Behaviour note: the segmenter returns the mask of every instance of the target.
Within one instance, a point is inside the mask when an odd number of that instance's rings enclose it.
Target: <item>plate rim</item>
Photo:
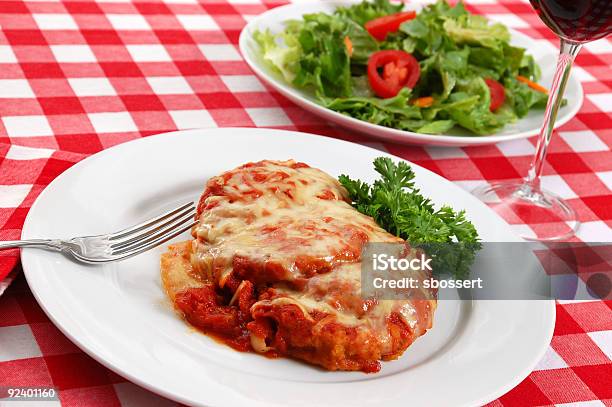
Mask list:
[[[251,32],[261,21],[285,10],[293,8],[297,9],[307,6],[312,6],[316,4],[336,6],[355,4],[356,0],[334,0],[327,2],[317,0],[310,2],[296,2],[283,5],[266,11],[258,15],[247,23],[242,29],[239,36],[239,50],[244,60],[257,77],[297,105],[322,118],[332,124],[337,124],[346,129],[353,129],[360,128],[359,132],[370,137],[381,140],[386,140],[406,144],[448,147],[452,146],[461,147],[496,144],[502,142],[533,137],[539,134],[540,128],[530,131],[526,131],[501,136],[497,135],[471,136],[430,135],[401,130],[367,122],[329,109],[300,95],[300,90],[292,87],[268,74],[260,63],[250,56],[248,42],[252,40]],[[575,75],[570,75],[570,80],[577,86],[579,97],[578,103],[564,116],[555,120],[554,129],[564,125],[574,118],[581,108],[584,102],[584,90],[581,83]],[[507,27],[511,35],[528,40],[534,40],[527,35],[510,27]]]
[[[54,325],[80,349],[99,363],[132,382],[158,395],[183,403],[200,405],[201,403],[177,393],[155,385],[132,374],[113,360],[108,360],[97,354],[93,344],[84,343],[67,328],[46,305],[39,291],[35,289],[37,283],[33,279],[33,272],[29,271],[38,251],[28,250],[21,253],[22,263],[25,277],[37,302]],[[209,131],[223,131],[232,132],[237,130],[244,131],[272,131],[276,133],[306,135],[310,137],[316,137],[340,143],[356,144],[347,141],[325,136],[295,131],[259,128],[233,128],[209,128],[173,131],[136,139],[110,147],[86,158],[76,163],[53,180],[39,195],[31,207],[26,218],[22,231],[22,238],[27,237],[29,229],[38,206],[44,204],[44,197],[65,174],[70,174],[86,165],[93,159],[104,155],[111,154],[113,150],[127,144],[146,143],[153,139],[157,140],[163,137],[167,138]],[[543,301],[548,304],[549,324],[546,334],[547,340],[542,342],[541,348],[530,364],[526,364],[519,375],[494,391],[482,396],[479,400],[485,403],[501,396],[521,382],[533,369],[544,355],[552,338],[556,319],[556,309],[554,301]],[[414,165],[447,181],[449,186],[463,190],[452,182],[426,168],[422,167],[389,153],[383,152],[364,145],[358,145],[362,148],[374,150],[383,155],[387,155]],[[490,211],[489,207],[482,205]]]

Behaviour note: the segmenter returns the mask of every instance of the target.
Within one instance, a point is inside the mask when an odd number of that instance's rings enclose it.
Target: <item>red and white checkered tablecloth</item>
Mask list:
[[[275,0],[41,0],[19,1],[1,0],[0,13],[0,240],[17,239],[30,205],[45,186],[68,167],[87,156],[115,144],[161,132],[198,127],[229,126],[255,126],[285,128],[327,135],[375,146],[425,167],[469,189],[494,180],[519,178],[526,173],[534,149],[534,138],[483,147],[457,148],[427,148],[381,143],[323,123],[261,84],[242,59],[237,48],[238,32],[251,17],[283,3]],[[17,251],[0,254],[0,292],[6,284],[9,273],[17,279],[0,298],[0,386],[52,386],[58,389],[62,406],[141,406],[174,404],[130,383],[95,362],[64,337],[39,308],[20,273]],[[550,148],[542,184],[570,201],[583,224],[576,238],[583,241],[612,241],[612,43],[606,39],[586,45],[577,59],[575,70],[587,94],[582,108],[574,119],[557,131]],[[527,379],[491,405],[516,406],[533,405],[612,406],[612,301],[557,303],[557,326],[548,352]],[[526,33],[535,40],[556,44],[555,37],[540,21],[526,0],[468,0],[470,9]],[[507,220],[518,228],[544,228],[548,225],[526,225],[518,217]]]

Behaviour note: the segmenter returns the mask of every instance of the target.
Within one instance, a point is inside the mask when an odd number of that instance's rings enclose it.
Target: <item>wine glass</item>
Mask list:
[[[497,212],[501,214],[505,213],[516,214],[527,223],[554,222],[555,228],[534,231],[534,234],[526,234],[521,237],[529,240],[550,241],[566,239],[574,235],[580,224],[574,209],[554,193],[541,188],[540,179],[548,146],[553,132],[553,128],[573,62],[584,43],[606,37],[612,30],[612,0],[529,0],[542,20],[560,39],[560,52],[544,116],[544,121],[540,132],[535,154],[526,178],[521,182],[500,182],[476,189],[473,193],[485,202],[493,202],[491,206]]]

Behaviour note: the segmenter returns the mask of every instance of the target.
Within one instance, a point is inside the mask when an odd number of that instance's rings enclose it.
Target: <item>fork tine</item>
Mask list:
[[[194,202],[189,202],[158,216],[148,220],[141,223],[127,228],[109,235],[109,240],[117,240],[125,237],[140,231],[158,223],[159,222],[191,206],[195,206]]]
[[[199,222],[197,221],[193,222],[190,222],[186,225],[178,229],[172,230],[165,234],[160,236],[156,239],[148,243],[143,246],[133,248],[131,251],[124,252],[116,259],[118,260],[123,259],[134,256],[141,253],[151,249],[157,246],[162,244],[188,230]]]
[[[124,239],[112,241],[111,242],[110,248],[114,250],[117,249],[117,250],[130,245],[135,242],[140,241],[173,223],[180,219],[184,218],[185,216],[189,216],[193,217],[195,213],[195,207],[190,207],[180,212],[179,212],[172,216],[161,220],[154,224],[140,230],[140,232],[127,235]]]
[[[79,260],[85,263],[96,264],[108,263],[110,261],[116,261],[126,259],[142,253],[168,241],[169,240],[174,238],[194,226],[198,221],[191,222],[178,229],[172,230],[144,246],[138,248],[134,250],[115,257],[111,259],[105,258],[90,257],[84,256],[78,253],[72,253]]]
[[[174,221],[159,228],[153,233],[148,234],[138,239],[131,239],[131,241],[124,244],[119,245],[115,247],[111,246],[111,256],[121,255],[127,252],[138,249],[140,247],[154,241],[163,236],[174,231],[179,227],[187,222],[193,221],[193,214],[189,213],[187,215],[174,220]]]

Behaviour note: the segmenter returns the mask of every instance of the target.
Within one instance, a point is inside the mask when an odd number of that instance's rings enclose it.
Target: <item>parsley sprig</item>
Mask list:
[[[354,180],[346,175],[340,175],[339,181],[347,190],[353,205],[358,211],[372,217],[379,225],[389,232],[409,242],[415,247],[421,247],[433,258],[432,263],[435,275],[450,275],[455,278],[466,278],[469,273],[470,267],[480,246],[478,234],[473,224],[466,219],[464,210],[456,212],[449,206],[445,205],[436,210],[430,199],[424,197],[414,183],[415,174],[408,164],[404,162],[395,163],[387,157],[379,157],[374,160],[374,167],[380,178],[370,185],[360,180]]]

